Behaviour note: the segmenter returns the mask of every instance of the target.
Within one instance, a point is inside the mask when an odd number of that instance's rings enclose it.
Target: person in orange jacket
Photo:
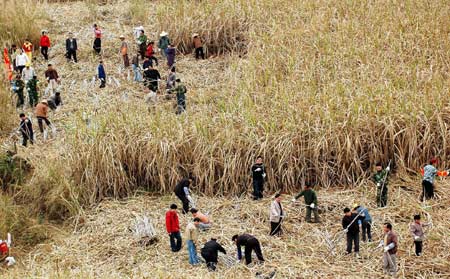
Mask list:
[[[44,30],[43,32],[42,30],[42,35],[40,39],[40,47],[41,53],[46,61],[48,61],[48,51],[50,47],[50,40],[48,36],[48,32]]]

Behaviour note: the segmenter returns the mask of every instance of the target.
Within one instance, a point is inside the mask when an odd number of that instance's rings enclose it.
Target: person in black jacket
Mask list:
[[[224,248],[218,243],[217,243],[216,239],[212,238],[211,240],[206,243],[205,244],[201,250],[201,255],[204,259],[206,263],[207,267],[209,271],[215,271],[218,260],[218,253],[219,251],[223,253],[223,254],[227,254]]]
[[[240,260],[242,259],[242,255],[241,246],[245,246],[245,255],[246,265],[250,264],[252,260],[251,255],[252,251],[255,251],[257,257],[259,261],[264,262],[264,259],[262,254],[261,247],[259,242],[254,236],[247,234],[243,234],[239,236],[235,234],[232,238],[232,241],[236,243],[237,248],[238,258]]]
[[[146,65],[145,63],[148,63],[149,60],[146,57],[146,62],[144,62],[144,73],[145,84],[151,91],[156,92],[157,92],[158,88],[158,83],[161,78],[159,71],[152,66],[153,65],[148,65],[148,67],[145,66]]]
[[[354,253],[355,251],[357,258],[359,255],[359,231],[360,233],[359,227],[359,223],[361,223],[365,217],[360,214],[350,212],[352,211],[347,207],[344,210],[344,216],[342,220],[342,224],[345,234],[346,232],[347,238],[347,254],[350,254],[352,250],[352,245],[354,242]]]
[[[69,37],[66,41],[66,57],[69,63],[73,57],[73,59],[76,64],[77,62],[77,54],[76,56],[77,48],[77,41],[74,37],[73,39],[73,33],[69,32]]]
[[[190,202],[193,206],[193,201],[190,195],[189,187],[193,180],[192,176],[189,176],[189,178],[185,178],[180,181],[176,186],[174,190],[175,195],[181,200],[183,207],[183,214],[185,214],[189,212],[189,204]]]
[[[263,190],[264,182],[266,175],[265,167],[262,162],[262,157],[258,156],[255,163],[251,168],[253,180],[253,199],[255,200],[262,199],[263,197]]]
[[[19,129],[22,135],[23,139],[22,144],[23,146],[27,146],[27,142],[29,139],[32,145],[33,143],[33,132],[32,123],[30,119],[28,119],[24,113],[20,113],[19,118],[20,116],[21,121],[20,124]]]

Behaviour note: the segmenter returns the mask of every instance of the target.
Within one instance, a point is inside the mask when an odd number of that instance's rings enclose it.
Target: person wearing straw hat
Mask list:
[[[282,234],[281,224],[284,217],[284,213],[281,204],[281,194],[278,192],[275,196],[270,208],[270,221],[271,227],[270,234],[271,236],[278,235],[278,236]]]
[[[50,47],[50,40],[48,36],[48,32],[45,30],[43,30],[42,33],[42,35],[40,39],[40,47],[41,53],[46,61],[48,61],[48,51]]]
[[[196,217],[193,220],[193,222],[189,222],[186,227],[185,234],[185,238],[186,240],[189,257],[189,262],[191,265],[195,265],[199,264],[199,260],[198,258],[196,249],[198,240],[198,229],[201,222],[200,218]]]
[[[306,222],[311,223],[311,214],[314,213],[314,220],[315,224],[320,222],[317,205],[317,195],[310,184],[308,183],[304,186],[304,190],[302,191],[297,195],[293,198],[292,202],[296,202],[297,199],[303,195],[306,207]]]
[[[356,212],[358,214],[364,218],[361,222],[362,236],[362,241],[365,243],[366,239],[370,242],[372,241],[371,230],[372,219],[370,214],[369,213],[368,209],[362,206],[357,203],[353,204],[353,208]]]
[[[160,37],[158,43],[158,47],[161,51],[161,53],[165,58],[166,56],[166,51],[170,43],[170,38],[169,40],[168,33],[164,31],[160,34]]]
[[[144,30],[140,30],[139,36],[137,40],[137,41],[139,48],[139,52],[141,56],[141,59],[144,59],[146,50],[147,48],[147,37]]]
[[[201,57],[202,59],[206,59],[205,58],[204,52],[202,39],[200,37],[198,33],[194,33],[192,37],[193,37],[193,44],[195,51],[195,57],[197,60]]]
[[[66,57],[68,62],[69,62],[73,59],[74,62],[77,63],[77,42],[76,38],[73,37],[73,33],[69,31],[69,35],[67,39],[66,40]]]
[[[384,207],[387,205],[388,195],[388,174],[390,170],[390,169],[389,165],[386,169],[383,169],[382,167],[381,161],[376,164],[376,173],[373,175],[372,180],[376,183],[377,189],[377,203],[378,207]]]
[[[177,252],[181,250],[182,244],[182,240],[180,232],[179,220],[177,212],[177,205],[175,204],[171,204],[170,209],[170,210],[166,212],[166,228],[168,235],[169,233],[170,240],[170,244],[172,252]]]
[[[26,147],[27,145],[28,139],[32,145],[34,142],[33,129],[31,120],[23,113],[19,113],[21,114],[19,116],[21,121],[20,122],[19,129],[22,135],[23,140],[22,141],[22,145]]]
[[[211,240],[205,243],[203,247],[201,249],[201,255],[205,261],[208,269],[210,271],[214,271],[216,270],[216,266],[218,262],[218,253],[219,251],[226,255],[226,251],[218,242],[217,244],[217,239],[213,238],[211,238]]]
[[[260,262],[264,262],[265,261],[263,257],[260,244],[257,238],[252,235],[248,234],[243,234],[241,235],[235,235],[232,237],[232,241],[236,244],[237,250],[238,259],[240,260],[242,259],[242,255],[241,246],[245,246],[245,257],[246,265],[249,265],[252,261],[252,251],[255,251],[257,257]]]
[[[396,254],[398,249],[398,239],[397,234],[392,231],[392,225],[389,223],[385,223],[383,226],[384,236],[384,240],[380,243],[383,248],[383,272],[390,275],[395,276],[397,271],[397,267],[396,262],[397,262],[397,258]]]

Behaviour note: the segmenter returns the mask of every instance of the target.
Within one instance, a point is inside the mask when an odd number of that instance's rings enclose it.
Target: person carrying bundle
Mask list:
[[[377,188],[377,203],[378,207],[384,207],[387,205],[388,195],[388,176],[390,169],[389,165],[384,171],[380,162],[376,164],[376,172],[373,176],[372,179],[376,184]]]
[[[175,195],[181,200],[183,207],[183,214],[186,214],[189,210],[189,203],[193,204],[194,203],[191,196],[190,195],[190,186],[193,181],[192,175],[187,178],[185,178],[180,181],[176,186],[174,190]]]
[[[202,231],[210,229],[212,224],[208,216],[202,213],[198,210],[195,208],[191,208],[190,211],[192,214],[194,218],[198,218],[200,221],[198,226],[201,231],[202,229]]]
[[[317,196],[315,192],[312,188],[310,184],[306,184],[303,191],[301,191],[298,195],[293,198],[292,202],[296,202],[297,199],[303,195],[306,207],[306,222],[311,223],[312,223],[311,218],[311,214],[313,211],[314,215],[314,223],[318,223],[320,222],[317,205]]]
[[[240,260],[242,259],[242,255],[241,246],[245,246],[245,255],[246,265],[249,265],[252,261],[252,251],[255,251],[257,257],[260,262],[264,262],[265,261],[263,257],[260,244],[257,238],[249,234],[244,234],[240,235],[235,235],[232,237],[232,241],[236,244],[237,248],[238,259]]]

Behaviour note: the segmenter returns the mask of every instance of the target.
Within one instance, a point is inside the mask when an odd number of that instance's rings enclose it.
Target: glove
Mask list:
[[[381,185],[381,183],[377,183],[377,187],[380,187]]]
[[[389,250],[389,246],[385,246],[384,248],[384,252],[388,252]]]
[[[348,233],[348,229],[346,229],[348,228],[344,229],[344,233]]]
[[[379,248],[383,247],[384,243],[382,239],[379,243],[379,245],[375,248]]]
[[[388,172],[390,171],[390,167],[388,165],[386,168],[387,173]]]
[[[263,173],[262,176],[264,179],[266,177],[266,173]]]
[[[416,241],[420,239],[420,237],[418,236],[414,236],[414,240],[416,240]]]
[[[315,204],[313,203],[311,203],[310,208],[313,209],[315,208]]]

